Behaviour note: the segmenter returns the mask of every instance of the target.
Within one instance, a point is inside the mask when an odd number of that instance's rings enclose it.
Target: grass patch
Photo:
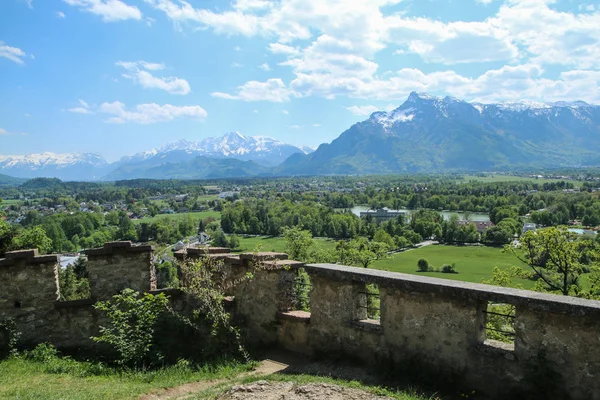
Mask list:
[[[170,214],[158,214],[154,217],[149,217],[137,220],[133,220],[134,224],[147,223],[151,223],[156,222],[162,218],[167,218],[178,221],[184,219],[188,216],[191,216],[193,220],[198,220],[210,217],[217,219],[220,219],[221,213],[218,211],[202,211],[200,212],[193,212]]]
[[[297,385],[304,385],[314,383],[321,383],[334,384],[343,387],[362,390],[378,396],[386,396],[393,399],[404,400],[428,400],[437,399],[437,397],[424,395],[415,390],[394,390],[389,388],[369,385],[358,381],[351,381],[321,376],[300,374],[302,375],[286,374],[274,374],[265,376],[251,376],[232,382],[221,384],[201,392],[189,398],[192,399],[216,399],[230,389],[233,385],[248,384],[261,380],[265,380],[273,383],[284,382],[291,382]]]
[[[487,183],[506,182],[520,182],[537,183],[541,185],[545,183],[554,183],[562,181],[572,183],[576,187],[582,187],[582,181],[569,180],[565,179],[554,179],[538,178],[521,176],[505,175],[489,175],[481,177],[482,176],[464,175],[464,182],[474,181]]]
[[[68,358],[59,358],[43,362],[17,357],[0,362],[0,398],[25,400],[42,399],[67,399],[80,400],[103,399],[134,399],[140,395],[156,389],[172,387],[191,382],[224,378],[230,379],[242,372],[250,369],[251,365],[231,362],[197,368],[192,367],[186,363],[151,371],[125,372],[95,364],[74,361]]]
[[[239,236],[240,242],[240,251],[253,251],[258,248],[264,251],[284,252],[285,248],[285,241],[283,237],[261,236]],[[334,250],[335,248],[336,241],[332,239],[320,238],[314,238],[314,246],[326,249],[327,250]]]
[[[500,248],[483,246],[465,246],[431,245],[395,254],[387,259],[375,261],[372,265],[373,268],[410,274],[429,276],[462,281],[479,283],[484,279],[491,279],[493,268],[497,266],[502,269],[515,265],[529,271],[529,267],[509,254],[502,253]],[[443,264],[455,264],[458,274],[450,274],[438,272],[417,272],[417,261],[422,258],[426,259],[433,267],[441,268]],[[513,278],[513,283],[517,283],[528,289],[533,287],[534,281],[518,278]]]

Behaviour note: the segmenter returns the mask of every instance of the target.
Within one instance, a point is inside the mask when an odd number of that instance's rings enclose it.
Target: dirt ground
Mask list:
[[[377,396],[361,390],[341,387],[336,385],[321,383],[299,385],[289,382],[277,383],[279,382],[268,382],[263,380],[249,384],[236,386],[220,397],[219,400],[326,400],[384,400],[390,398]]]

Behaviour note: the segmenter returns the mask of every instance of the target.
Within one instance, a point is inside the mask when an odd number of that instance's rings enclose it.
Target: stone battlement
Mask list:
[[[188,249],[174,253],[178,260],[193,260],[208,257],[224,261],[221,279],[237,283],[227,289],[227,300],[250,343],[281,347],[311,356],[345,356],[394,371],[457,389],[464,388],[498,399],[513,398],[600,399],[600,302],[514,289],[330,264],[307,264],[290,260],[282,253],[230,253],[229,249]],[[59,290],[56,280],[57,256],[39,256],[35,250],[9,253],[0,263],[0,277],[3,287],[0,293],[0,318],[14,317],[26,343],[51,342],[60,347],[93,347],[89,337],[97,333],[100,317],[91,306],[97,299],[106,299],[126,287],[146,292],[154,290],[153,248],[149,246],[134,246],[129,242],[106,243],[102,248],[88,250],[90,279],[93,299],[74,302],[57,302]],[[488,340],[486,336],[487,307],[490,302],[515,306],[514,343],[504,344]],[[295,309],[298,298],[298,270],[302,267],[310,277],[309,296],[310,312]],[[380,320],[367,319],[366,284],[378,285]],[[164,290],[179,307],[193,307],[178,290]],[[251,271],[255,278],[235,280]],[[162,332],[176,332],[167,326]]]

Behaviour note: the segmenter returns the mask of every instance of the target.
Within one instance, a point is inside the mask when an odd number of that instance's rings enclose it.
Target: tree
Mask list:
[[[11,248],[15,250],[26,249],[33,249],[37,248],[41,254],[50,252],[52,248],[52,243],[51,239],[47,237],[45,230],[40,226],[35,226],[22,231],[16,236],[14,237]]]
[[[417,264],[419,272],[425,272],[429,271],[429,264],[427,260],[422,258],[423,259],[419,259]]]
[[[228,243],[230,249],[236,249],[240,246],[240,242],[239,237],[235,234],[231,234],[233,235],[230,235]]]
[[[590,240],[576,241],[575,234],[568,231],[564,228],[549,227],[536,232],[530,231],[521,236],[519,247],[507,246],[506,250],[531,267],[534,273],[534,278],[539,278],[538,283],[542,282],[542,289],[559,292],[564,295],[575,294],[580,290],[580,276],[598,261],[598,256],[595,245]]]
[[[15,233],[14,229],[7,223],[0,218],[0,256],[4,255],[6,251],[10,249]]]
[[[312,235],[309,231],[303,230],[297,227],[285,227],[282,232],[285,242],[285,251],[292,260],[307,261],[309,249],[312,247],[314,243]]]
[[[506,228],[499,225],[496,225],[491,227],[485,232],[484,237],[484,242],[494,244],[507,244],[511,242],[513,237],[511,231]]]
[[[222,229],[219,226],[214,232],[212,236],[212,241],[213,245],[220,247],[227,247],[229,244],[225,235]]]

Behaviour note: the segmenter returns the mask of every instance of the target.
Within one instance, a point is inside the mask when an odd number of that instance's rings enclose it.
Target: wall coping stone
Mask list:
[[[132,241],[120,241],[116,242],[108,242],[103,245],[103,247],[90,249],[83,251],[89,257],[109,255],[127,253],[137,253],[150,252],[154,251],[154,246],[150,245],[132,245]]]
[[[333,264],[307,264],[304,268],[309,274],[339,281],[354,281],[380,285],[380,287],[396,289],[406,292],[415,292],[452,298],[470,299],[476,301],[491,301],[499,303],[505,303],[545,312],[558,313],[579,316],[590,315],[600,317],[600,301],[579,298],[489,285],[413,275],[387,271],[345,266]]]
[[[259,252],[255,253],[244,253],[240,254],[240,260],[257,260],[261,261],[278,260],[287,260],[289,256],[285,253],[271,252]]]
[[[308,324],[310,323],[311,313],[306,311],[296,310],[292,311],[278,312],[278,318],[282,320],[286,320],[299,322],[303,323]]]
[[[21,261],[25,261],[29,265],[35,264],[36,265],[46,264],[50,263],[55,264],[59,262],[59,255],[55,254],[45,255],[38,255],[38,249],[31,249],[27,250],[21,250],[8,252],[5,254],[5,258],[0,259],[0,267],[7,266],[5,267],[16,265]]]

